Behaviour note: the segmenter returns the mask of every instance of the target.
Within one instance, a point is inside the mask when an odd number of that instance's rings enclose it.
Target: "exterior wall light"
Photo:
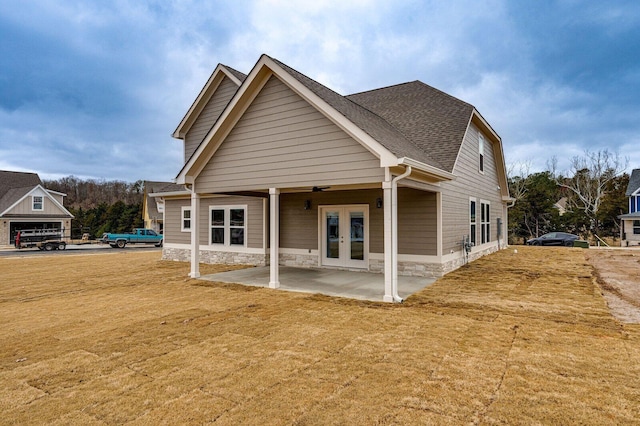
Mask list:
[[[304,203],[304,210],[310,210],[311,206],[311,200],[305,200]]]

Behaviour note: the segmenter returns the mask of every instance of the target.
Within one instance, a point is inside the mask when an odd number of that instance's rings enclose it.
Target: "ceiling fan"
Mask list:
[[[330,187],[331,186],[327,186],[321,187],[315,186],[312,188],[312,192],[321,192],[326,189],[329,189]]]

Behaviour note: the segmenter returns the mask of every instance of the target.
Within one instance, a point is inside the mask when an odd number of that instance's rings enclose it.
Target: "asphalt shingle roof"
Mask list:
[[[446,171],[451,171],[452,167],[448,169],[423,148],[419,146],[404,135],[384,117],[364,104],[359,98],[356,102],[351,96],[345,97],[339,94],[281,62],[275,59],[270,58],[293,77],[336,110],[398,157],[407,157]]]
[[[626,196],[631,196],[634,192],[640,188],[640,169],[634,169],[631,174],[626,192]]]
[[[242,82],[246,79],[247,75],[229,66],[222,64],[221,65],[223,66],[232,74]]]
[[[396,129],[405,137],[436,160],[447,171],[452,172],[459,151],[474,108],[469,104],[419,81],[415,81],[347,96],[347,98],[365,107],[384,119]]]

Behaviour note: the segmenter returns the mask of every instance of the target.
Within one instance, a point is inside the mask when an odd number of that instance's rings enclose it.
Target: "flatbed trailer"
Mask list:
[[[19,249],[26,248],[33,248],[35,247],[41,250],[51,251],[54,250],[65,250],[67,242],[64,239],[64,231],[59,229],[31,229],[29,230],[21,230],[17,233],[15,241],[15,247]]]

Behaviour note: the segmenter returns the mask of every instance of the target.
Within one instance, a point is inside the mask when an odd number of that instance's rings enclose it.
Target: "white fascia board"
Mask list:
[[[262,68],[263,62],[266,55],[262,56],[246,78],[223,111],[213,127],[206,135],[195,151],[176,177],[175,182],[178,184],[193,184],[196,176],[202,171],[198,170],[190,174],[194,166],[196,161],[201,155],[216,133],[235,107],[239,99],[243,97],[245,93]]]
[[[65,197],[68,195],[66,193],[62,193],[60,192],[47,189],[46,190],[47,192],[51,194],[54,194],[59,195]]]
[[[633,196],[640,195],[640,188],[638,188],[638,189],[634,191],[631,195]]]
[[[191,192],[184,190],[186,191],[175,191],[171,192],[155,193],[148,193],[147,196],[152,198],[156,197],[160,197],[181,196],[190,196]]]
[[[67,215],[71,218],[75,217],[62,205],[49,193],[49,191],[39,184],[32,189],[19,199],[13,204],[0,214],[1,217],[6,214],[27,198],[31,196],[36,192],[41,192],[45,196],[59,208]]]
[[[437,168],[407,157],[403,157],[398,159],[398,164],[403,165],[410,166],[415,169],[421,171],[439,178],[443,180],[451,181],[456,179],[455,175]]]
[[[330,119],[335,124],[357,141],[361,143],[364,147],[379,159],[381,167],[390,167],[398,165],[398,158],[381,144],[332,107],[318,96],[284,70],[277,64],[268,57],[264,57],[266,65],[282,80],[300,96]]]
[[[186,133],[183,128],[190,117],[199,106],[203,100],[203,98],[217,78],[222,73],[239,87],[243,83],[223,65],[219,63],[203,87],[195,100],[173,133],[172,136],[177,139],[183,139]],[[218,84],[223,80],[219,79]]]
[[[193,183],[206,163],[205,161],[198,169],[194,169],[196,161],[202,154],[210,143],[215,135],[232,113],[240,100],[247,96],[247,92],[261,72],[265,68],[282,81],[301,97],[320,111],[339,127],[362,145],[380,160],[381,167],[390,167],[398,165],[398,158],[361,129],[356,126],[349,120],[299,82],[266,55],[262,55],[245,80],[222,113],[212,129],[208,132],[204,139],[190,159],[184,166],[176,178],[176,183],[181,184]],[[264,78],[261,84],[254,88],[253,96],[256,96],[268,79]],[[221,143],[223,134],[216,143]],[[210,156],[216,154],[214,149]],[[246,108],[251,104],[247,102]],[[241,113],[236,116],[241,116]]]

